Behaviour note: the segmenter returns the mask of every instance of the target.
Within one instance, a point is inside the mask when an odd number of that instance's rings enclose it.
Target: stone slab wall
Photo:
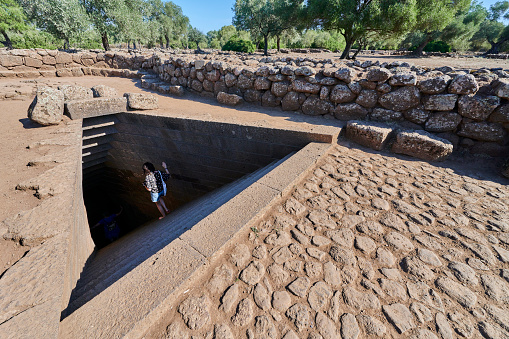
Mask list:
[[[124,113],[116,115],[119,122],[115,125],[117,132],[110,143],[112,147],[109,151],[107,164],[109,178],[106,183],[117,197],[136,207],[148,216],[157,217],[157,211],[149,199],[148,193],[141,184],[144,178],[141,169],[143,162],[150,161],[161,171],[161,161],[166,162],[173,177],[168,181],[168,194],[165,200],[174,209],[204,194],[255,171],[300,149],[311,142],[319,142],[332,143],[337,136],[288,130],[236,125],[225,123],[200,121],[157,116],[135,113]]]
[[[84,52],[69,54],[57,51],[35,50],[18,50],[0,53],[0,76],[24,76],[36,73],[46,75],[46,70],[57,76],[70,76],[91,75],[139,77],[138,70],[153,71],[159,77],[147,77],[142,86],[146,88],[159,89],[166,93],[182,93],[181,88],[207,97],[217,97],[220,92],[237,95],[247,102],[269,107],[278,107],[286,111],[298,111],[308,115],[328,115],[340,120],[368,120],[392,124],[415,130],[422,129],[451,141],[455,148],[496,156],[505,156],[509,151],[509,75],[504,69],[457,69],[447,66],[431,69],[399,62],[391,64],[367,61],[344,62],[308,57],[264,57],[234,54],[230,55],[221,54],[199,55],[186,54],[178,55],[166,53],[139,54],[120,52]]]

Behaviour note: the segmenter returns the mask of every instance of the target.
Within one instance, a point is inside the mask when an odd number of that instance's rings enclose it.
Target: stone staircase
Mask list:
[[[152,222],[142,226],[113,243],[98,251],[85,269],[72,294],[69,305],[62,315],[64,318],[105,290],[127,273],[177,238],[183,233],[201,220],[272,170],[292,155],[293,153],[282,159],[274,162],[232,183],[226,185],[200,198],[173,212],[163,220]]]

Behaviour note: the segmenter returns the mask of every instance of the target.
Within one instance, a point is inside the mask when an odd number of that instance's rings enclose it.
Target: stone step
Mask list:
[[[175,239],[159,248],[151,248],[137,255],[147,255],[146,258],[132,258],[141,262],[78,309],[60,322],[60,337],[65,338],[143,338],[148,329],[161,321],[161,316],[168,312],[178,297],[184,293],[191,283],[198,281],[210,262],[214,264],[216,257],[228,250],[255,225],[260,222],[267,211],[284,196],[290,193],[297,183],[310,173],[322,156],[326,155],[331,148],[331,144],[311,143],[268,173],[222,204]],[[151,229],[156,238],[166,238],[171,231],[168,218],[147,225],[146,230]],[[153,243],[153,238],[142,238],[130,245],[142,246],[144,242]],[[129,307],[135,299],[137,307]],[[126,251],[119,252],[125,256]]]
[[[105,145],[108,144],[114,140],[114,139],[113,135],[107,135],[101,137],[93,138],[85,140],[82,141],[82,148],[83,150],[87,150],[90,148],[96,147],[101,145]]]
[[[82,149],[82,156],[83,158],[94,154],[101,153],[107,151],[109,151],[112,147],[109,143],[105,143],[100,145],[89,147]]]
[[[82,135],[83,140],[88,140],[105,136],[118,133],[115,127],[113,126],[105,126],[96,128],[93,129],[83,130],[83,137]]]
[[[105,163],[107,160],[107,156],[104,156],[88,162],[82,164],[82,169],[84,170],[97,165]]]
[[[105,151],[96,152],[85,155],[82,156],[82,164],[85,164],[98,159],[105,158],[108,156],[108,150],[103,150]]]
[[[87,130],[92,129],[113,125],[119,122],[115,115],[104,115],[106,116],[101,116],[83,119],[82,128],[83,130]]]
[[[83,174],[86,175],[87,175],[93,172],[98,171],[102,171],[105,169],[106,165],[103,163],[100,164],[86,168],[87,169],[82,169]]]
[[[135,267],[147,257],[147,252],[151,253],[155,250],[165,246],[202,219],[272,170],[293,154],[247,175],[240,179],[202,197],[173,212],[164,219],[141,227],[106,247],[98,251],[94,259],[85,270],[83,280],[79,281],[71,299],[67,314],[71,313]],[[151,240],[140,245],[138,240],[142,238]]]

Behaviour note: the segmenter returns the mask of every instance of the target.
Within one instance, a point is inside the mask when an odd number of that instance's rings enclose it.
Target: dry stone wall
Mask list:
[[[150,53],[102,52],[94,51],[71,53],[43,50],[0,51],[0,77],[69,76],[94,75],[110,76],[143,77],[142,86],[165,93],[182,96],[186,90],[204,96],[217,98],[220,103],[236,105],[243,101],[270,107],[278,107],[286,111],[298,111],[308,115],[321,115],[345,121],[364,120],[379,122],[410,130],[423,130],[450,141],[456,149],[466,149],[473,153],[480,153],[496,156],[509,155],[509,75],[504,69],[457,69],[447,66],[431,69],[399,62],[389,64],[369,61],[341,62],[326,59],[283,56],[271,57],[252,56],[240,54],[210,54],[206,55]],[[148,76],[139,70],[156,73]]]

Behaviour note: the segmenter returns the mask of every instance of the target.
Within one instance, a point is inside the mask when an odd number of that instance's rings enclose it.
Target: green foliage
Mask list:
[[[314,25],[329,30],[334,30],[339,32],[344,36],[346,44],[345,50],[341,58],[345,58],[349,57],[349,51],[352,45],[361,38],[365,40],[361,43],[364,45],[368,39],[373,39],[395,35],[402,34],[408,31],[415,22],[416,12],[416,0],[408,0],[404,1],[392,0],[374,0],[370,1],[358,0],[337,0],[333,1],[325,0],[307,0],[307,16],[310,22]]]
[[[431,41],[431,42],[427,44],[427,45],[424,49],[424,51],[429,52],[436,52],[447,53],[451,51],[451,46],[450,46],[446,43],[442,41]]]
[[[234,37],[227,41],[226,43],[222,48],[223,51],[234,51],[248,53],[253,53],[256,49],[255,45],[250,41],[248,40],[244,40]]]
[[[290,39],[288,46],[291,48],[322,48],[327,49],[332,51],[344,49],[345,45],[345,41],[342,35],[337,32],[331,31],[310,30],[306,30],[303,34],[298,34],[292,39]]]
[[[25,21],[25,16],[21,7],[13,0],[0,0],[0,34],[2,34],[5,40],[0,42],[8,48],[13,48],[12,43],[8,35],[8,32],[20,32],[26,28]]]
[[[67,46],[70,39],[78,36],[87,29],[90,25],[87,15],[83,7],[78,0],[18,0],[22,6],[30,21],[34,23],[39,28],[53,35],[59,39],[64,39]]]
[[[196,47],[191,47],[194,48],[199,48],[199,44],[206,41],[206,36],[200,31],[196,28],[190,27],[188,31],[188,40],[196,45]]]
[[[12,35],[12,39],[14,48],[21,49],[39,48],[52,49],[56,49],[62,46],[62,40],[55,38],[52,34],[42,31],[38,30],[33,27],[31,27],[20,34],[20,33]]]
[[[486,19],[481,23],[478,31],[473,36],[471,40],[474,46],[480,47],[487,42],[490,46],[489,50],[485,53],[492,54],[496,54],[505,49],[508,42],[509,44],[509,27],[497,20],[509,17],[509,1],[500,1],[492,5],[487,13]]]

